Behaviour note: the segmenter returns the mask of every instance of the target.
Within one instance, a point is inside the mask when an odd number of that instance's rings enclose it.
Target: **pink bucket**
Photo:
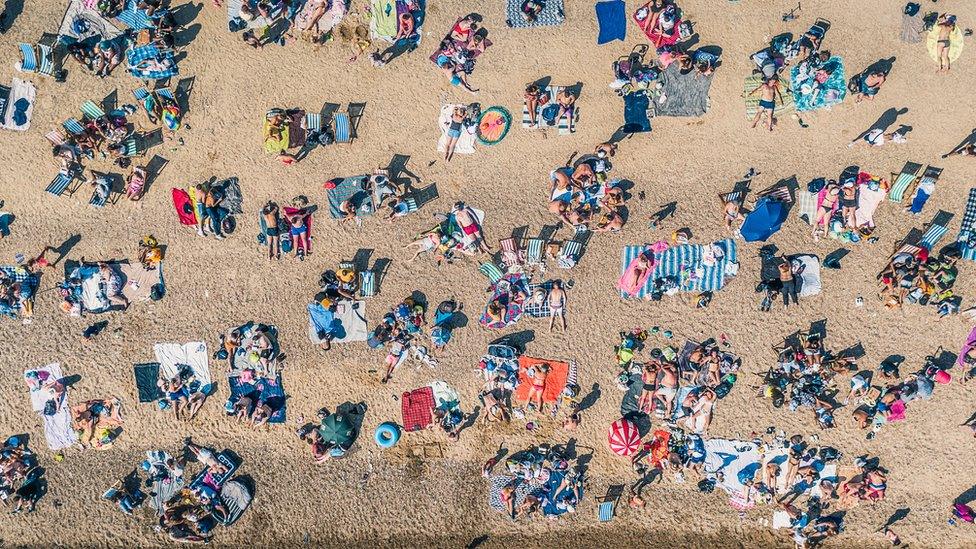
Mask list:
[[[943,370],[940,370],[935,373],[934,380],[941,384],[946,384],[950,383],[951,379],[951,375],[947,372]]]

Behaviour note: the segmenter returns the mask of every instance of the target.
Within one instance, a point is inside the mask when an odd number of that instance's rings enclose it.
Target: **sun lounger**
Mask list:
[[[17,69],[22,72],[26,72],[30,73],[37,72],[39,68],[34,46],[30,44],[20,43],[19,46],[21,54],[22,60]]]
[[[919,176],[919,172],[922,168],[921,164],[915,163],[908,161],[899,173],[891,172],[892,185],[889,191],[889,201],[900,203],[904,201],[906,192],[918,181]]]
[[[531,268],[538,268],[541,273],[546,273],[544,254],[545,241],[540,238],[530,238],[527,242],[525,262],[525,266]]]
[[[935,189],[939,178],[943,170],[942,168],[938,168],[930,165],[926,168],[917,185],[906,209],[909,213],[916,214],[920,213],[925,204]]]
[[[976,261],[976,188],[972,188],[969,193],[957,241],[962,257],[967,260]]]
[[[484,263],[479,267],[479,271],[488,278],[491,284],[495,284],[501,279],[504,274],[495,264],[491,263]]]
[[[605,496],[601,496],[596,498],[599,505],[598,508],[598,518],[599,522],[608,522],[612,520],[615,514],[615,507],[619,499],[619,494],[611,494],[609,493]]]
[[[320,113],[314,113],[306,112],[305,119],[305,128],[310,132],[316,132],[321,131],[322,127],[322,117]]]
[[[61,124],[67,130],[69,134],[73,136],[77,136],[82,135],[86,133],[84,126],[75,118],[70,118]]]
[[[377,273],[374,271],[363,271],[359,273],[360,281],[360,296],[364,298],[376,296],[377,292]]]
[[[947,224],[941,224],[933,221],[928,227],[919,240],[919,245],[925,248],[931,252],[948,232],[948,228]]]
[[[564,269],[568,269],[574,267],[579,260],[581,255],[583,246],[582,242],[575,240],[568,240],[564,242],[557,256],[557,267]]]
[[[88,100],[81,106],[81,110],[85,117],[94,120],[103,117],[106,115],[102,108],[92,101]]]
[[[504,267],[509,268],[523,264],[525,259],[525,251],[520,248],[515,238],[510,238],[512,237],[499,240],[501,262]]]
[[[536,124],[535,128],[551,128],[542,117],[543,110],[551,106],[555,106],[558,110],[558,103],[556,99],[557,95],[566,87],[553,85],[546,88],[542,93],[548,95],[549,99],[545,105],[539,105],[536,115]],[[575,132],[575,122],[578,117],[579,106],[578,102],[573,104],[571,113],[560,118],[558,122],[557,131],[558,135],[568,135]],[[527,103],[523,102],[522,124],[523,128],[532,128],[530,115]]]
[[[47,192],[56,196],[61,196],[67,189],[69,195],[73,194],[74,190],[69,189],[75,178],[75,173],[68,173],[60,172],[45,189]]]
[[[61,145],[65,143],[67,137],[60,129],[55,129],[45,135],[45,138],[55,146]]]

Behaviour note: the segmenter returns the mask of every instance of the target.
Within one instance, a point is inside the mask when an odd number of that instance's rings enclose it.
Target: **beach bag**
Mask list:
[[[953,514],[957,517],[964,521],[968,522],[973,523],[976,518],[976,512],[968,505],[961,503],[956,503],[953,507]]]
[[[541,113],[541,117],[546,121],[549,126],[554,125],[557,117],[559,113],[559,106],[557,103],[553,103],[546,106],[542,108]]]
[[[57,405],[56,401],[52,399],[45,402],[45,404],[42,413],[46,416],[53,416],[57,411]]]
[[[807,188],[808,192],[815,194],[818,193],[826,186],[826,179],[821,177],[813,179],[808,185]]]
[[[165,287],[161,284],[157,283],[152,286],[150,292],[150,299],[153,301],[159,301],[164,297],[165,293]]]

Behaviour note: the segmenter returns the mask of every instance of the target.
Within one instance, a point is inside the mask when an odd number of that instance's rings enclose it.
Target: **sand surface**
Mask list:
[[[488,342],[500,335],[477,326],[486,284],[472,259],[437,268],[424,259],[408,264],[402,246],[430,225],[430,215],[461,199],[488,212],[485,228],[492,242],[525,225],[530,235],[554,220],[544,209],[548,173],[575,152],[588,152],[622,124],[622,102],[608,87],[611,61],[645,40],[632,23],[626,40],[597,48],[592,3],[568,2],[565,25],[555,28],[513,31],[504,25],[504,2],[431,1],[421,48],[378,70],[365,59],[348,64],[349,50],[335,42],[316,50],[303,42],[254,52],[226,30],[225,11],[197,2],[181,74],[196,76],[182,149],[156,148],[170,163],[142,201],[91,209],[85,192],[59,199],[42,192],[57,171],[43,136],[88,99],[99,100],[115,90],[125,103],[139,83],[121,70],[103,81],[72,66],[66,84],[36,77],[37,103],[29,133],[0,132],[0,196],[16,219],[0,246],[0,261],[81,235],[69,258],[134,258],[138,238],[150,232],[167,245],[166,299],[108,315],[109,329],[89,345],[79,339],[87,323],[56,311],[59,271],[44,275],[33,324],[0,321],[0,433],[30,433],[51,485],[35,514],[0,520],[0,538],[9,545],[165,545],[148,516],[127,517],[98,496],[151,448],[177,449],[184,436],[239,452],[258,489],[253,506],[236,526],[217,531],[218,545],[399,545],[460,546],[486,535],[485,546],[791,545],[756,524],[772,510],[760,507],[740,519],[722,494],[701,495],[692,485],[666,481],[645,491],[652,501],[645,512],[622,509],[611,525],[598,525],[593,498],[611,484],[634,481],[627,463],[605,449],[606,429],[619,414],[612,350],[619,330],[656,324],[673,330],[677,338],[707,338],[726,332],[743,360],[743,379],[717,408],[711,435],[742,438],[773,424],[789,432],[814,433],[849,456],[874,453],[890,471],[888,499],[847,513],[847,530],[834,543],[847,546],[882,546],[874,530],[899,507],[912,509],[897,531],[914,547],[962,547],[976,544],[976,529],[946,526],[951,500],[976,485],[972,472],[973,438],[957,426],[973,412],[974,388],[954,382],[909,409],[909,419],[869,441],[838,411],[839,428],[821,433],[810,414],[789,413],[754,397],[750,384],[776,358],[770,347],[792,332],[826,317],[830,346],[837,349],[862,342],[867,368],[896,353],[907,357],[906,372],[940,346],[957,353],[971,326],[957,316],[939,320],[932,309],[884,310],[873,297],[874,279],[896,241],[941,209],[956,213],[949,239],[955,235],[967,191],[976,181],[976,164],[967,158],[938,159],[971,131],[974,48],[969,43],[950,75],[939,75],[923,44],[900,43],[901,5],[883,0],[804,2],[798,21],[779,21],[790,1],[683,1],[703,44],[719,44],[725,52],[711,89],[711,108],[702,119],[657,118],[652,132],[621,142],[614,173],[635,183],[630,222],[619,235],[595,235],[579,267],[557,275],[573,279],[567,333],[549,334],[541,320],[524,319],[506,332],[524,332],[530,354],[577,361],[585,393],[598,384],[601,398],[585,413],[577,444],[593,448],[586,502],[570,518],[512,523],[489,510],[479,468],[503,441],[512,450],[542,441],[565,442],[569,436],[546,422],[534,434],[513,426],[470,429],[439,458],[411,459],[405,447],[439,439],[429,434],[409,435],[396,451],[381,453],[369,438],[379,422],[399,419],[398,394],[440,378],[459,389],[465,409],[471,411],[480,384],[473,371]],[[853,245],[840,271],[824,271],[824,292],[791,310],[757,311],[758,244],[741,244],[739,276],[702,311],[675,297],[656,303],[621,302],[614,290],[623,245],[652,241],[686,225],[702,243],[724,236],[716,197],[752,166],[761,172],[754,189],[794,175],[804,184],[815,176],[835,177],[849,163],[886,177],[909,159],[946,168],[938,189],[919,219],[886,202],[876,214],[878,243]],[[227,384],[191,424],[137,403],[131,365],[152,360],[153,342],[205,340],[212,346],[221,330],[250,319],[277,324],[288,360],[289,423],[256,432],[232,422],[222,414]],[[321,273],[364,248],[392,261],[379,295],[366,304],[371,322],[415,289],[434,304],[453,295],[464,303],[470,325],[457,331],[437,370],[402,368],[388,386],[377,382],[383,354],[356,343],[323,355],[306,340],[306,305]],[[823,46],[845,58],[849,75],[882,58],[897,57],[888,82],[874,102],[846,103],[806,117],[808,130],[785,118],[774,133],[749,129],[739,95],[751,65],[747,57],[778,31],[802,32],[818,16],[834,22]],[[368,172],[398,155],[410,156],[408,167],[426,183],[436,182],[441,197],[419,214],[390,225],[371,218],[359,229],[318,218],[315,253],[304,264],[291,259],[270,265],[255,242],[258,206],[304,194],[325,207],[325,179]],[[577,134],[545,137],[514,127],[503,143],[445,163],[435,152],[441,101],[478,102],[520,112],[523,84],[544,75],[559,83],[583,83]],[[126,431],[108,452],[70,450],[62,463],[54,463],[20,377],[24,368],[56,361],[80,378],[71,401],[118,394],[126,402]],[[317,108],[324,103],[367,103],[356,143],[319,149],[298,165],[285,167],[263,154],[260,134],[263,112],[274,106]],[[176,221],[168,191],[212,177],[240,177],[247,211],[236,234],[222,242],[200,239]],[[358,452],[342,461],[318,467],[292,431],[298,418],[347,400],[369,404]],[[494,44],[480,59],[472,81],[481,92],[475,97],[449,84],[427,58],[456,17],[473,10],[483,14]],[[10,81],[19,43],[56,30],[63,12],[62,1],[29,2],[9,32],[0,37],[1,81]],[[846,144],[890,107],[909,109],[898,121],[913,126],[907,144],[848,149]],[[825,254],[839,247],[837,241],[812,242],[808,226],[793,217],[771,241],[782,251]],[[646,217],[671,200],[680,203],[676,217],[655,233],[646,227]],[[965,28],[976,14],[969,1],[945,0],[934,7],[956,13]],[[955,288],[972,302],[976,267],[964,264]]]

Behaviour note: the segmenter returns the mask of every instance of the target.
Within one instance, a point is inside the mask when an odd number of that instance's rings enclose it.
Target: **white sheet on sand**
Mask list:
[[[866,185],[862,185],[859,190],[858,207],[855,213],[855,219],[858,227],[866,226],[871,227],[875,226],[873,216],[878,207],[887,194],[887,191],[879,187],[878,191],[872,191]]]
[[[36,90],[34,85],[30,82],[22,80],[18,78],[13,78],[8,99],[6,106],[6,110],[2,124],[4,128],[16,131],[27,131],[30,127],[30,122],[34,107],[36,95]],[[27,103],[26,109],[21,109],[18,102],[23,103],[25,100]],[[21,123],[14,120],[15,115]]]
[[[49,388],[41,387],[40,389],[30,392],[30,396],[32,409],[40,414],[43,419],[46,440],[50,449],[56,451],[69,447],[77,442],[77,435],[72,427],[70,413],[67,403],[67,397],[68,389],[66,388],[60,400],[57,404],[57,412],[52,415],[44,415],[43,411],[47,402],[54,398],[54,392]],[[26,370],[25,374],[30,371],[47,371],[53,379],[59,380],[63,378],[63,373],[58,362],[43,367]]]
[[[345,333],[345,337],[333,339],[334,343],[345,343],[366,341],[368,336],[368,331],[366,319],[365,305],[365,301],[356,301],[357,306],[354,308],[350,302],[341,302],[336,305],[335,317],[340,323]]]
[[[440,406],[452,403],[459,403],[460,398],[457,392],[445,382],[437,379],[430,384],[434,398],[435,405]]]
[[[112,39],[121,34],[120,30],[108,20],[100,15],[96,9],[87,7],[84,0],[69,0],[67,8],[59,29],[58,34],[78,41],[82,41],[90,37],[98,35],[105,39]],[[75,21],[84,20],[85,33],[75,33]]]
[[[803,269],[799,276],[801,280],[800,290],[798,293],[799,297],[807,297],[817,295],[821,292],[822,288],[821,279],[821,270],[820,261],[818,257],[814,255],[799,255],[793,257],[803,263]]]
[[[95,313],[101,312],[109,308],[111,304],[101,287],[101,283],[102,279],[97,269],[94,269],[92,273],[83,278],[81,284],[82,291],[81,296],[83,305],[85,310]]]
[[[141,263],[125,263],[117,265],[125,280],[122,290],[123,295],[131,302],[149,301],[153,285],[158,284],[162,282],[161,265],[155,269],[149,270],[144,267]]]
[[[739,477],[753,479],[760,466],[761,457],[755,444],[751,442],[723,439],[706,439],[704,443],[706,452],[704,467],[705,472],[711,474],[722,473],[722,481],[716,480],[717,485],[723,487],[733,500],[745,498],[747,488],[741,481]]]
[[[447,133],[452,120],[453,111],[455,107],[465,107],[465,105],[455,104],[446,104],[442,106],[439,116],[438,123],[441,130],[441,135],[438,141],[437,147],[437,151],[441,153],[446,152],[448,138]],[[454,150],[455,154],[474,154],[476,138],[473,133],[469,133],[466,128],[462,128],[460,137],[459,137]]]
[[[153,349],[157,360],[160,364],[161,371],[170,378],[178,375],[180,364],[189,366],[195,377],[203,386],[212,383],[208,363],[207,345],[203,342],[190,342],[185,344],[169,343],[163,343],[155,344]]]

